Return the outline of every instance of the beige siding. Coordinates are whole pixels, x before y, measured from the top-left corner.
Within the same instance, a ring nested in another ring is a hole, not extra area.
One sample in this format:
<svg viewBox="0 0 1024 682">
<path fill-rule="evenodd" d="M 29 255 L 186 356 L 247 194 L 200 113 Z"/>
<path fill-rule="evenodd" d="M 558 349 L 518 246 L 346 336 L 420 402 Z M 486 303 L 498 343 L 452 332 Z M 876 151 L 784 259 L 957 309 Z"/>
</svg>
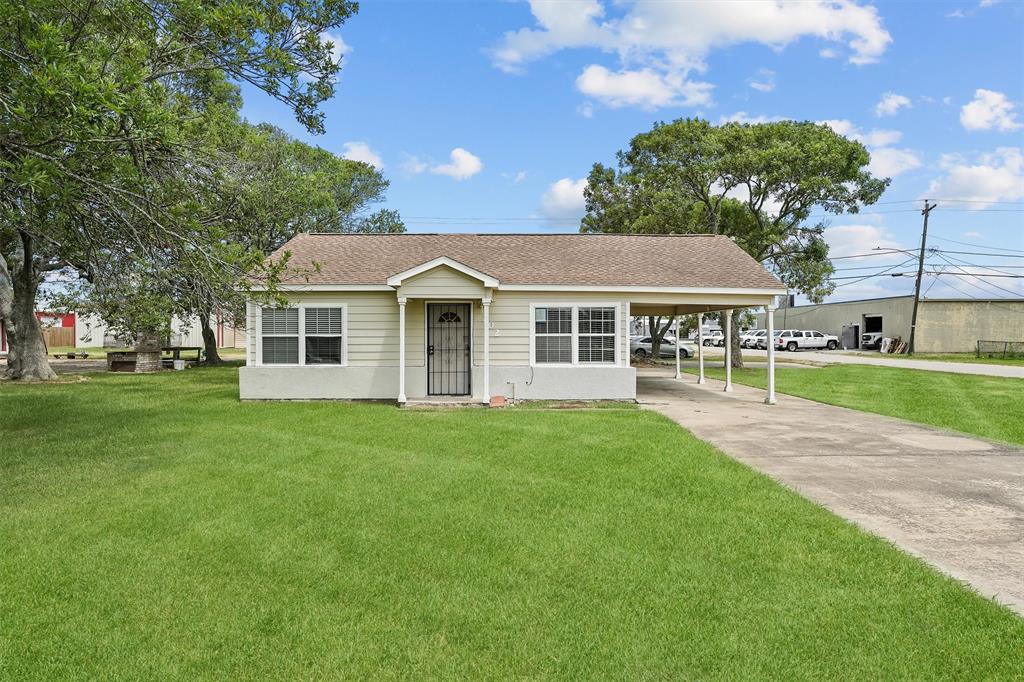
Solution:
<svg viewBox="0 0 1024 682">
<path fill-rule="evenodd" d="M 494 295 L 491 311 L 491 361 L 493 365 L 524 365 L 530 363 L 531 304 L 549 304 L 588 305 L 598 303 L 609 303 L 618 307 L 618 329 L 621 348 L 622 335 L 627 333 L 627 320 L 624 312 L 628 299 L 602 293 L 538 292 L 508 292 L 496 291 Z M 620 349 L 619 353 L 620 361 L 622 353 Z"/>
<path fill-rule="evenodd" d="M 482 283 L 478 280 L 467 276 L 447 266 L 439 266 L 417 276 L 407 279 L 398 290 L 398 295 L 409 298 L 446 299 L 481 299 L 484 295 L 484 289 Z"/>
</svg>

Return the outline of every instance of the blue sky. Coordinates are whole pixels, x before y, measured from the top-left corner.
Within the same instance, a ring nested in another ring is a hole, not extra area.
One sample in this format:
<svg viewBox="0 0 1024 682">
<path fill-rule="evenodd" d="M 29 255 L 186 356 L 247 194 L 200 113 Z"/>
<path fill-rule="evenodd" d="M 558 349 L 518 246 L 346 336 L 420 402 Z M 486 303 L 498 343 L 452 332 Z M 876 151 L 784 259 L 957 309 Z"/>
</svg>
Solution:
<svg viewBox="0 0 1024 682">
<path fill-rule="evenodd" d="M 344 65 L 336 97 L 325 105 L 327 134 L 313 137 L 301 129 L 282 106 L 247 88 L 243 113 L 250 121 L 267 121 L 338 154 L 373 161 L 391 181 L 387 205 L 400 211 L 410 231 L 576 231 L 582 210 L 582 182 L 594 162 L 613 163 L 615 152 L 657 121 L 699 115 L 714 121 L 788 118 L 829 122 L 838 132 L 861 139 L 873 153 L 873 169 L 894 179 L 880 203 L 858 215 L 832 217 L 828 237 L 836 256 L 864 253 L 876 247 L 916 248 L 920 235 L 919 199 L 928 196 L 939 200 L 930 222 L 931 246 L 960 251 L 1024 250 L 1024 2 L 779 3 L 615 2 L 565 0 L 558 2 L 365 2 L 351 21 L 334 32 Z M 1024 296 L 1024 279 L 995 278 L 996 270 L 984 269 L 985 277 L 937 277 L 926 280 L 930 296 L 1011 295 L 998 287 Z M 888 277 L 843 281 L 832 300 L 910 293 L 912 279 Z M 1024 259 L 947 253 L 969 263 L 1007 266 L 1023 274 Z M 864 268 L 901 263 L 906 256 L 837 259 L 837 268 Z M 849 277 L 873 271 L 845 270 L 837 275 Z M 937 258 L 930 259 L 950 272 L 954 266 Z"/>
</svg>

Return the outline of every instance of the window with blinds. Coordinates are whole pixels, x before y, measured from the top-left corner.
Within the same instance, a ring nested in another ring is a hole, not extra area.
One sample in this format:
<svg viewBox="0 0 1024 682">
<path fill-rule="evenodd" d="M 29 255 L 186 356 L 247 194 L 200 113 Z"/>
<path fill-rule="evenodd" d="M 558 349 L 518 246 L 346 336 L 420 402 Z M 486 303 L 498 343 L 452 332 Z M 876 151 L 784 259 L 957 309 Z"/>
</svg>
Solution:
<svg viewBox="0 0 1024 682">
<path fill-rule="evenodd" d="M 566 307 L 535 307 L 534 331 L 535 335 L 534 342 L 535 362 L 539 364 L 570 364 L 572 360 L 572 308 Z"/>
<path fill-rule="evenodd" d="M 262 360 L 264 364 L 298 364 L 299 332 L 299 310 L 294 308 L 264 308 L 262 312 Z"/>
<path fill-rule="evenodd" d="M 578 363 L 615 363 L 615 307 L 579 307 L 578 312 Z"/>
<path fill-rule="evenodd" d="M 309 307 L 304 309 L 305 325 L 305 364 L 311 365 L 334 364 L 339 366 L 342 362 L 342 328 L 343 310 L 339 307 Z"/>
</svg>

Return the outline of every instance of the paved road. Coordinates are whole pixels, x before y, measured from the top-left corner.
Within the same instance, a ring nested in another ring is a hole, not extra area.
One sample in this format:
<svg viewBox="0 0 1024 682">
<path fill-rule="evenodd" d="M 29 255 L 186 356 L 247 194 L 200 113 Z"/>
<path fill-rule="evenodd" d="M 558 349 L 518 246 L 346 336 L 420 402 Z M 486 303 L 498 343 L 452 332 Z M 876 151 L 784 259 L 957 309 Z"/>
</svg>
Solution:
<svg viewBox="0 0 1024 682">
<path fill-rule="evenodd" d="M 916 360 L 891 356 L 883 358 L 873 354 L 851 354 L 840 352 L 818 351 L 799 351 L 792 353 L 785 351 L 778 351 L 775 358 L 779 361 L 791 360 L 829 364 L 855 364 L 905 368 L 922 370 L 1003 377 L 1024 378 L 1024 365 L 994 365 L 978 363 L 947 362 L 927 360 Z M 766 350 L 743 349 L 743 358 L 766 358 Z M 724 352 L 720 349 L 709 349 L 707 357 L 719 357 Z"/>
<path fill-rule="evenodd" d="M 639 369 L 636 392 L 643 407 L 662 413 L 735 458 L 768 475 L 862 527 L 885 538 L 1024 615 L 1024 450 L 873 414 L 836 407 L 780 394 L 777 406 L 764 405 L 764 391 L 736 385 L 732 394 L 723 394 L 721 381 L 698 386 L 689 375 L 679 382 L 663 369 Z"/>
</svg>

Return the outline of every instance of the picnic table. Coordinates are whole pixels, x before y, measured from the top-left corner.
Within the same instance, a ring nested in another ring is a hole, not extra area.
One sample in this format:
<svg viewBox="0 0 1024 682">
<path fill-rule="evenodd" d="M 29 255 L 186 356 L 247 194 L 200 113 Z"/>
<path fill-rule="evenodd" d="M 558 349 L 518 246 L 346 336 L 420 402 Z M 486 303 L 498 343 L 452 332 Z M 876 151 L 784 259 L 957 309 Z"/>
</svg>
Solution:
<svg viewBox="0 0 1024 682">
<path fill-rule="evenodd" d="M 161 349 L 162 353 L 171 353 L 172 356 L 169 360 L 165 359 L 164 362 L 171 362 L 182 359 L 181 355 L 184 352 L 195 352 L 195 362 L 200 362 L 202 359 L 203 347 L 193 346 L 163 346 Z"/>
</svg>

